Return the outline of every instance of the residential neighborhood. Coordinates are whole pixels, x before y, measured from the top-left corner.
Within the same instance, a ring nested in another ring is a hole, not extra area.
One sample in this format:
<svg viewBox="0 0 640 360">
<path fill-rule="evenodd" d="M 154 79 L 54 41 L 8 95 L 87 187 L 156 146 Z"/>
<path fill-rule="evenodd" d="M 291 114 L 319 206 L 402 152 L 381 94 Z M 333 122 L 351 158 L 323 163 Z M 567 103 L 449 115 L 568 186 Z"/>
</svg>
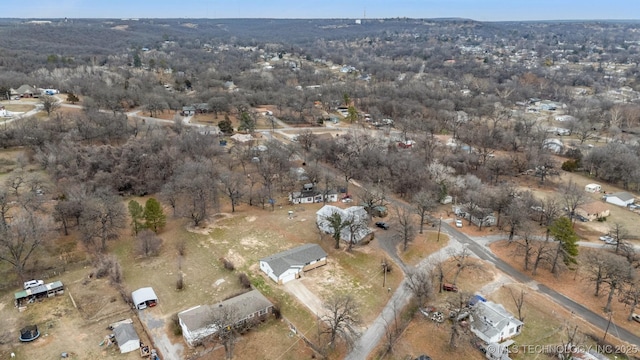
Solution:
<svg viewBox="0 0 640 360">
<path fill-rule="evenodd" d="M 640 84 L 638 77 L 640 22 L 633 20 L 593 20 L 487 21 L 454 17 L 420 18 L 357 14 L 343 6 L 334 18 L 275 18 L 145 17 L 28 19 L 19 16 L 0 19 L 0 144 L 0 296 L 3 300 L 0 357 L 24 359 L 68 358 L 83 359 L 400 359 L 520 359 L 539 358 L 633 359 L 640 340 L 640 221 L 636 198 L 640 196 Z M 535 349 L 562 349 L 543 354 Z"/>
</svg>

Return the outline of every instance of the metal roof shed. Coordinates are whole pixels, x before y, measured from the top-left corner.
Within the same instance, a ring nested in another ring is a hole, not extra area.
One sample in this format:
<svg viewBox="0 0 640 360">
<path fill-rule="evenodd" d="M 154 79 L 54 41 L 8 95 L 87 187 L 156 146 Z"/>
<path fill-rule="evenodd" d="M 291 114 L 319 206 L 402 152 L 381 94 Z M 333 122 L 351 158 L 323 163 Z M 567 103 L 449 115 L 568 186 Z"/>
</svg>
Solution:
<svg viewBox="0 0 640 360">
<path fill-rule="evenodd" d="M 114 328 L 114 332 L 115 338 L 121 353 L 126 353 L 134 351 L 140 348 L 140 340 L 136 331 L 132 324 L 128 323 L 123 323 Z"/>
<path fill-rule="evenodd" d="M 132 298 L 133 302 L 137 309 L 143 310 L 149 306 L 153 306 L 157 303 L 158 299 L 154 291 L 151 287 L 144 287 L 132 292 Z"/>
</svg>

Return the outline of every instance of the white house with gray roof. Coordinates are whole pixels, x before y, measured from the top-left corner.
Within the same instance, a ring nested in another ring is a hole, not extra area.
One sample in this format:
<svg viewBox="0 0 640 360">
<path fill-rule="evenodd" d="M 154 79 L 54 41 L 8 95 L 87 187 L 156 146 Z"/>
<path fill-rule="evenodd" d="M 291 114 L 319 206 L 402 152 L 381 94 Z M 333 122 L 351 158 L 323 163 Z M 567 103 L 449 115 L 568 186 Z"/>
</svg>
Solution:
<svg viewBox="0 0 640 360">
<path fill-rule="evenodd" d="M 630 205 L 634 203 L 635 199 L 633 195 L 631 193 L 625 192 L 617 192 L 615 193 L 606 195 L 605 197 L 605 201 L 612 204 L 625 207 Z"/>
<path fill-rule="evenodd" d="M 340 233 L 341 240 L 348 243 L 351 242 L 354 244 L 366 243 L 372 239 L 373 231 L 367 226 L 369 219 L 369 215 L 363 206 L 352 206 L 344 209 L 331 205 L 325 205 L 316 212 L 316 223 L 319 229 L 328 234 L 333 234 L 334 231 L 329 220 L 336 212 L 341 217 L 342 221 L 347 221 L 352 223 L 356 226 L 347 226 L 342 229 Z"/>
<path fill-rule="evenodd" d="M 264 258 L 259 261 L 261 270 L 277 283 L 282 284 L 300 277 L 304 272 L 326 264 L 327 262 L 327 254 L 318 244 L 305 244 Z"/>
<path fill-rule="evenodd" d="M 505 309 L 502 305 L 488 301 L 486 302 L 478 302 L 474 305 L 475 309 L 472 317 L 471 330 L 475 334 L 486 343 L 500 343 L 521 333 L 524 323 L 516 318 Z"/>
<path fill-rule="evenodd" d="M 179 323 L 182 329 L 183 336 L 188 345 L 192 347 L 198 345 L 202 340 L 211 335 L 216 333 L 221 327 L 232 326 L 239 326 L 251 321 L 260 321 L 270 313 L 273 308 L 273 304 L 257 290 L 253 290 L 228 299 L 213 305 L 199 305 L 178 313 Z"/>
</svg>

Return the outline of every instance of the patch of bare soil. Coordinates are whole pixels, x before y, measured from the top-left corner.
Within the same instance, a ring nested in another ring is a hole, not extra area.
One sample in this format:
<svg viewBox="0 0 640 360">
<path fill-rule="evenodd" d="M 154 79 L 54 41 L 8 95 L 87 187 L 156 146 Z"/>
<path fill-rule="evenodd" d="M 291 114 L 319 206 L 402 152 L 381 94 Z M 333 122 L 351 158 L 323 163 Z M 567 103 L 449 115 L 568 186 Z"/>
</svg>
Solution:
<svg viewBox="0 0 640 360">
<path fill-rule="evenodd" d="M 190 223 L 186 227 L 187 231 L 203 235 L 209 235 L 211 231 L 217 228 L 227 228 L 224 226 L 219 224 L 219 221 L 229 218 L 233 216 L 232 214 L 224 213 L 218 213 L 208 217 L 208 218 L 201 222 L 201 224 L 197 227 Z"/>
<path fill-rule="evenodd" d="M 530 276 L 537 281 L 547 286 L 564 295 L 603 317 L 608 319 L 608 315 L 603 310 L 605 305 L 608 292 L 607 286 L 603 286 L 599 296 L 594 296 L 594 286 L 593 282 L 589 281 L 587 274 L 580 270 L 572 271 L 567 271 L 557 276 L 550 273 L 548 269 L 538 269 L 537 275 L 532 276 L 530 271 L 524 271 L 523 266 L 523 257 L 514 254 L 514 246 L 509 246 L 506 241 L 491 243 L 490 247 L 493 253 L 504 261 L 508 263 L 516 269 Z M 627 305 L 619 301 L 616 294 L 612 303 L 612 320 L 615 325 L 625 328 L 636 335 L 640 336 L 640 324 L 627 320 L 630 310 Z M 586 249 L 581 249 L 581 251 L 589 251 Z"/>
</svg>

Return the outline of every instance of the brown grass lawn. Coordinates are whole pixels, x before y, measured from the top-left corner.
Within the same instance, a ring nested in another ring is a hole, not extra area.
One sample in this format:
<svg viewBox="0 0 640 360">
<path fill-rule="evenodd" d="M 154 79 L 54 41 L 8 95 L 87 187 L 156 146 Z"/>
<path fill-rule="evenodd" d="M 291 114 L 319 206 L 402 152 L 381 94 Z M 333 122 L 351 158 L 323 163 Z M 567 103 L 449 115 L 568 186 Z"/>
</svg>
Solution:
<svg viewBox="0 0 640 360">
<path fill-rule="evenodd" d="M 439 240 L 438 242 L 438 231 L 426 230 L 422 235 L 418 234 L 415 240 L 411 243 L 410 243 L 406 252 L 402 252 L 402 245 L 399 246 L 398 252 L 399 256 L 405 264 L 413 266 L 417 265 L 418 263 L 431 254 L 446 246 L 450 238 L 445 233 L 440 233 Z"/>
<path fill-rule="evenodd" d="M 471 346 L 468 335 L 463 335 L 458 343 L 458 347 L 454 349 L 449 348 L 450 324 L 447 320 L 442 325 L 425 318 L 421 313 L 416 312 L 405 331 L 395 345 L 393 353 L 387 355 L 386 359 L 412 359 L 422 354 L 426 354 L 434 359 L 484 359 L 483 354 Z M 477 260 L 472 261 L 479 266 L 475 269 L 465 269 L 459 276 L 457 283 L 462 293 L 476 293 L 485 285 L 491 283 L 495 276 L 496 271 L 491 265 Z M 436 291 L 433 299 L 429 302 L 429 306 L 433 306 L 446 314 L 452 303 L 455 303 L 459 294 L 447 292 L 437 293 L 437 284 L 433 283 Z M 380 359 L 384 338 L 381 344 L 372 354 L 371 359 Z M 455 265 L 450 262 L 445 265 L 448 274 L 454 271 Z"/>
<path fill-rule="evenodd" d="M 169 219 L 167 226 L 159 235 L 163 240 L 163 249 L 160 257 L 148 259 L 137 258 L 134 254 L 134 240 L 127 230 L 122 239 L 112 244 L 112 252 L 118 256 L 124 273 L 124 281 L 129 292 L 143 286 L 152 286 L 159 297 L 158 311 L 166 318 L 180 311 L 199 304 L 210 304 L 242 291 L 237 278 L 240 272 L 248 273 L 254 285 L 282 309 L 283 315 L 295 324 L 298 330 L 315 329 L 316 323 L 314 314 L 260 272 L 258 266 L 258 259 L 303 243 L 319 243 L 329 255 L 329 265 L 308 272 L 304 276 L 314 280 L 306 282 L 312 291 L 323 299 L 337 292 L 348 292 L 356 297 L 361 305 L 360 310 L 365 323 L 373 320 L 387 301 L 387 293 L 382 287 L 383 276 L 380 262 L 383 255 L 377 247 L 370 245 L 354 248 L 353 252 L 347 252 L 343 243 L 340 250 L 333 249 L 333 240 L 327 236 L 320 236 L 315 225 L 315 213 L 323 204 L 299 206 L 276 206 L 275 211 L 242 205 L 233 213 L 222 213 L 210 218 L 206 224 L 197 229 L 192 229 L 184 219 Z M 386 287 L 396 288 L 402 279 L 402 273 L 396 270 L 388 274 Z M 185 240 L 186 250 L 185 255 L 180 261 L 175 245 Z M 226 270 L 219 259 L 223 257 L 231 261 L 236 267 L 235 271 Z M 185 289 L 176 290 L 176 282 L 181 271 L 184 277 Z M 288 219 L 288 210 L 295 211 L 294 219 Z M 142 203 L 147 199 L 136 199 Z M 170 214 L 168 207 L 164 212 Z"/>
<path fill-rule="evenodd" d="M 547 269 L 540 269 L 534 279 L 539 282 L 544 284 L 583 305 L 606 319 L 609 316 L 603 312 L 603 308 L 606 303 L 607 288 L 605 286 L 599 297 L 595 297 L 593 284 L 589 282 L 580 270 L 567 272 L 562 274 L 558 277 L 554 277 Z M 614 295 L 613 306 L 613 315 L 612 320 L 615 325 L 626 329 L 639 336 L 640 336 L 640 323 L 626 320 L 630 310 L 625 304 L 618 301 L 618 297 Z M 523 271 L 521 256 L 513 256 L 512 247 L 506 246 L 506 242 L 496 242 L 491 245 L 492 252 L 518 270 Z M 527 275 L 531 276 L 530 271 Z M 616 336 L 613 332 L 611 335 Z"/>
<path fill-rule="evenodd" d="M 20 312 L 13 305 L 13 291 L 19 291 L 18 287 L 7 292 L 0 298 L 0 312 L 3 326 L 1 331 L 3 340 L 0 350 L 0 357 L 9 358 L 10 351 L 16 353 L 18 359 L 42 359 L 53 358 L 64 352 L 70 353 L 74 359 L 114 358 L 123 359 L 139 359 L 139 353 L 120 354 L 116 346 L 99 346 L 104 337 L 111 332 L 105 329 L 111 323 L 126 318 L 135 318 L 131 310 L 122 300 L 119 294 L 103 279 L 88 279 L 91 268 L 81 269 L 69 271 L 50 281 L 59 280 L 65 284 L 65 294 L 28 305 L 26 311 Z M 37 324 L 42 336 L 30 344 L 23 344 L 18 341 L 19 329 L 27 324 Z M 139 322 L 133 322 L 142 341 L 150 343 Z M 74 307 L 70 296 L 72 296 L 79 308 Z"/>
</svg>

